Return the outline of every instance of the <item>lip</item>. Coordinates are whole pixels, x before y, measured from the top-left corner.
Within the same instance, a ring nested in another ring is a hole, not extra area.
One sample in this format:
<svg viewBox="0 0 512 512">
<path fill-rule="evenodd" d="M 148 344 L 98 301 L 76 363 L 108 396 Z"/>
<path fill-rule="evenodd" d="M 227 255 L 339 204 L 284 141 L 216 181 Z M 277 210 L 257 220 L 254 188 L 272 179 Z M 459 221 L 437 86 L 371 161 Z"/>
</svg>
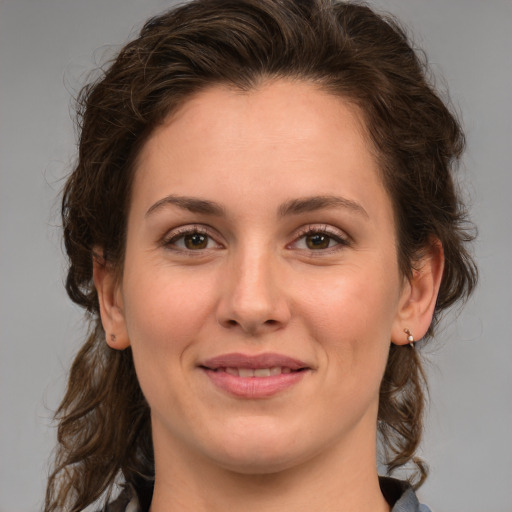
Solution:
<svg viewBox="0 0 512 512">
<path fill-rule="evenodd" d="M 220 368 L 232 367 L 253 369 L 274 367 L 278 366 L 288 368 L 293 371 L 308 368 L 308 364 L 300 360 L 276 353 L 266 353 L 255 355 L 249 355 L 241 353 L 231 353 L 221 355 L 208 359 L 199 365 L 211 370 L 216 370 Z"/>
<path fill-rule="evenodd" d="M 201 362 L 198 366 L 218 389 L 240 398 L 255 399 L 268 398 L 286 390 L 299 383 L 311 369 L 306 363 L 300 360 L 276 353 L 267 353 L 256 355 L 250 355 L 239 353 L 231 353 L 217 356 Z M 278 367 L 289 369 L 290 373 L 284 373 L 263 377 L 242 377 L 224 372 L 224 368 L 239 368 L 250 369 L 271 368 Z"/>
</svg>

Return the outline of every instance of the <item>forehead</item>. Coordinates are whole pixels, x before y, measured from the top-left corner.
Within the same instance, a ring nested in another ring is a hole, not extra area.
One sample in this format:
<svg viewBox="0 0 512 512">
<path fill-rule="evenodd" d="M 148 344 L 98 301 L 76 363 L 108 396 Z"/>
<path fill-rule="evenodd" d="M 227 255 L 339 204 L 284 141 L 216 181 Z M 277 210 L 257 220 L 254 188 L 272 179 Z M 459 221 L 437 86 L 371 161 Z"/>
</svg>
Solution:
<svg viewBox="0 0 512 512">
<path fill-rule="evenodd" d="M 245 90 L 222 84 L 210 86 L 187 98 L 166 120 L 162 125 L 156 128 L 148 142 L 172 124 L 187 127 L 187 132 L 180 132 L 183 137 L 191 136 L 218 135 L 242 140 L 247 131 L 254 133 L 259 131 L 262 136 L 278 137 L 280 142 L 304 139 L 316 134 L 320 135 L 324 138 L 340 129 L 351 131 L 359 136 L 360 142 L 371 148 L 371 142 L 367 134 L 363 113 L 357 105 L 348 99 L 328 93 L 319 85 L 307 81 L 279 79 L 263 81 L 252 89 Z"/>
<path fill-rule="evenodd" d="M 231 191 L 237 198 L 242 193 L 271 198 L 279 188 L 285 187 L 290 196 L 303 196 L 306 190 L 312 194 L 328 194 L 335 188 L 341 189 L 345 196 L 356 195 L 369 202 L 375 199 L 375 194 L 386 195 L 380 179 L 380 172 L 359 108 L 352 103 L 323 91 L 312 83 L 279 80 L 265 83 L 250 91 L 242 91 L 224 86 L 213 86 L 195 95 L 186 102 L 152 133 L 140 152 L 135 179 L 135 195 L 145 195 L 144 202 L 156 201 L 163 192 L 190 195 L 190 187 L 194 187 L 196 195 L 227 194 Z"/>
</svg>

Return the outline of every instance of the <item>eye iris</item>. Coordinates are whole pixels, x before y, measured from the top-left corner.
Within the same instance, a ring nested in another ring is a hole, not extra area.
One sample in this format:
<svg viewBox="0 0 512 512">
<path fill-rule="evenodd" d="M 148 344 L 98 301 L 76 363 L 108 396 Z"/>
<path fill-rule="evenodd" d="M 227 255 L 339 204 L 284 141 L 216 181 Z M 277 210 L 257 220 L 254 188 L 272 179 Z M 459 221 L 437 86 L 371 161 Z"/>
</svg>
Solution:
<svg viewBox="0 0 512 512">
<path fill-rule="evenodd" d="M 306 244 L 309 249 L 324 249 L 329 247 L 330 237 L 327 235 L 319 233 L 314 234 L 306 236 Z"/>
<path fill-rule="evenodd" d="M 189 249 L 202 249 L 206 248 L 208 241 L 207 236 L 200 233 L 192 233 L 194 234 L 185 235 L 184 240 L 185 246 Z"/>
</svg>

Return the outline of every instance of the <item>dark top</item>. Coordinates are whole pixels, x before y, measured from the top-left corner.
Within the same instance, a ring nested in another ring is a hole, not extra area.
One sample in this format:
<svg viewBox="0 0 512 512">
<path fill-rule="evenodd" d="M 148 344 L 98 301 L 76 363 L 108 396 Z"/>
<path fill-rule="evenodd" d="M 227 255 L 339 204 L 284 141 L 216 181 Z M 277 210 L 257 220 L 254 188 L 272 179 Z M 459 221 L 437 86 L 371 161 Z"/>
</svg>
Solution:
<svg viewBox="0 0 512 512">
<path fill-rule="evenodd" d="M 428 507 L 419 503 L 415 493 L 409 483 L 395 479 L 380 476 L 379 481 L 382 493 L 387 501 L 392 507 L 391 512 L 431 512 Z M 131 488 L 127 488 L 122 492 L 118 498 L 107 506 L 106 512 L 148 512 L 150 506 L 152 495 L 152 486 L 138 487 L 136 491 Z"/>
</svg>

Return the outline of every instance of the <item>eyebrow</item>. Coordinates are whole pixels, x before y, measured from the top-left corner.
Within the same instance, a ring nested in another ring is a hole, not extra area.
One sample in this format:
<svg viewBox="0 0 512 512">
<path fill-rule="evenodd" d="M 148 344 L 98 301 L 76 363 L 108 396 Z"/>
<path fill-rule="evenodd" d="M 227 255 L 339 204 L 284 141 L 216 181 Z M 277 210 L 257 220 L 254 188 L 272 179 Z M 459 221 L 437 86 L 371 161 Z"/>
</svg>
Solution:
<svg viewBox="0 0 512 512">
<path fill-rule="evenodd" d="M 326 195 L 294 199 L 286 202 L 279 207 L 279 216 L 283 217 L 290 215 L 296 215 L 304 213 L 311 212 L 323 209 L 342 208 L 348 209 L 369 219 L 368 212 L 358 203 L 352 200 L 338 196 Z"/>
<path fill-rule="evenodd" d="M 369 217 L 365 209 L 358 203 L 352 200 L 338 196 L 326 195 L 293 199 L 287 201 L 280 206 L 278 210 L 279 217 L 282 217 L 316 211 L 321 209 L 344 208 L 348 209 L 367 218 Z M 195 213 L 216 216 L 225 216 L 225 210 L 222 205 L 209 200 L 186 196 L 169 195 L 159 200 L 148 209 L 145 215 L 146 217 L 168 205 L 173 205 L 185 210 Z"/>
<path fill-rule="evenodd" d="M 190 212 L 216 216 L 224 216 L 225 214 L 224 208 L 219 204 L 215 202 L 203 199 L 193 197 L 170 195 L 161 199 L 152 205 L 146 212 L 145 217 L 146 217 L 168 205 L 173 205 Z"/>
</svg>

